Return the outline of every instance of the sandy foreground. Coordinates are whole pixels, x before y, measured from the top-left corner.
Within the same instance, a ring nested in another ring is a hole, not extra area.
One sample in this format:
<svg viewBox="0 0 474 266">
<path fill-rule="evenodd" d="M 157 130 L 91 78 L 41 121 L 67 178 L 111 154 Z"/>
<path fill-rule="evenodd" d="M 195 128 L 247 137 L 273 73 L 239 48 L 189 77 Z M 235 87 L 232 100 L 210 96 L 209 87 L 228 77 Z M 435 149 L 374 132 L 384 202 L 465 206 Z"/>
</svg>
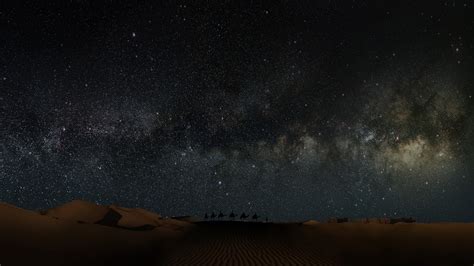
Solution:
<svg viewBox="0 0 474 266">
<path fill-rule="evenodd" d="M 474 224 L 467 223 L 411 224 L 371 224 L 355 223 L 329 224 L 312 221 L 303 223 L 280 223 L 224 222 L 189 222 L 163 218 L 158 215 L 142 209 L 123 208 L 116 206 L 101 206 L 81 201 L 75 201 L 41 213 L 22 209 L 4 203 L 0 203 L 0 262 L 1 266 L 16 265 L 470 265 L 474 265 Z"/>
</svg>

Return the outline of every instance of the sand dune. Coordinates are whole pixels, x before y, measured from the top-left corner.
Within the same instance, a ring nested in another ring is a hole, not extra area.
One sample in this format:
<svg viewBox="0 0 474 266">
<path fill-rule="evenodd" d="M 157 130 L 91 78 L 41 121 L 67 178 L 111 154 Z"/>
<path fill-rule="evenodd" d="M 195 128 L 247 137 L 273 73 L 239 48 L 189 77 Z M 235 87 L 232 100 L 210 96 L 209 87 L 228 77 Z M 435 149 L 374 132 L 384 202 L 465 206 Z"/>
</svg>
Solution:
<svg viewBox="0 0 474 266">
<path fill-rule="evenodd" d="M 181 248 L 174 253 L 165 261 L 167 265 L 418 265 L 474 265 L 474 224 L 464 223 L 424 224 L 398 224 L 356 223 L 334 224 L 320 223 L 311 220 L 303 223 L 293 223 L 279 224 L 226 222 L 216 223 L 198 223 L 197 229 L 192 231 L 184 241 Z"/>
<path fill-rule="evenodd" d="M 48 211 L 45 215 L 6 204 L 0 204 L 0 264 L 5 265 L 454 265 L 474 265 L 474 223 L 412 224 L 347 223 L 339 224 L 318 223 L 312 220 L 300 223 L 208 222 L 196 222 L 192 224 L 187 222 L 161 218 L 157 215 L 138 209 L 131 209 L 114 206 L 103 206 L 82 202 L 73 202 Z M 135 231 L 128 228 L 99 225 L 95 219 L 103 220 L 111 210 L 121 214 L 119 221 L 124 218 L 123 225 L 134 227 L 143 223 L 154 223 L 155 227 L 151 230 Z M 82 219 L 84 223 L 77 223 L 77 219 Z"/>
<path fill-rule="evenodd" d="M 41 212 L 42 214 L 53 218 L 75 222 L 92 224 L 96 223 L 104 225 L 114 226 L 123 228 L 136 229 L 151 230 L 157 227 L 172 230 L 178 230 L 189 225 L 189 223 L 173 219 L 163 219 L 160 215 L 140 208 L 127 208 L 114 205 L 104 206 L 81 200 L 75 200 L 57 207 Z"/>
<path fill-rule="evenodd" d="M 63 208 L 50 213 L 58 214 L 58 216 L 41 215 L 37 212 L 21 209 L 8 204 L 0 203 L 0 264 L 5 265 L 145 265 L 156 264 L 161 260 L 168 249 L 172 247 L 186 230 L 186 223 L 167 219 L 160 220 L 161 226 L 149 231 L 140 232 L 92 224 L 82 224 L 75 222 L 76 214 L 82 214 L 81 219 L 93 221 L 102 214 L 100 206 L 92 208 L 92 213 L 79 207 L 78 213 L 70 212 L 70 208 Z M 88 205 L 74 203 L 73 206 L 81 206 Z M 61 219 L 61 217 L 72 219 Z"/>
<path fill-rule="evenodd" d="M 1 216 L 0 225 L 0 257 L 2 265 L 39 265 L 65 265 L 69 263 L 73 265 L 79 265 L 85 263 L 99 265 L 109 261 L 115 261 L 114 255 L 110 251 L 119 252 L 130 250 L 136 251 L 146 247 L 150 240 L 148 236 L 135 234 L 131 232 L 107 227 L 87 224 L 82 225 L 56 219 L 33 212 L 16 208 L 1 204 L 0 209 Z M 123 259 L 127 260 L 125 254 Z"/>
<path fill-rule="evenodd" d="M 312 226 L 320 224 L 318 221 L 314 220 L 309 220 L 302 223 L 304 225 Z"/>
<path fill-rule="evenodd" d="M 197 230 L 193 231 L 183 242 L 182 247 L 174 253 L 165 261 L 164 265 L 323 265 L 337 265 L 337 258 L 317 247 L 311 247 L 301 243 L 295 242 L 289 242 L 288 239 L 293 232 L 292 227 L 296 225 L 282 224 L 244 222 L 219 222 L 211 223 L 199 223 Z"/>
<path fill-rule="evenodd" d="M 71 221 L 73 222 L 82 221 L 86 223 L 94 223 L 98 221 L 103 218 L 109 209 L 107 206 L 102 206 L 91 203 L 86 201 L 78 200 L 74 200 L 74 201 L 66 203 L 57 207 L 50 209 L 41 212 L 41 214 L 55 218 Z"/>
<path fill-rule="evenodd" d="M 356 223 L 334 224 L 321 224 L 313 226 L 307 226 L 295 231 L 293 241 L 313 246 L 318 246 L 340 259 L 342 265 L 474 265 L 474 223 L 416 224 L 412 223 L 384 224 L 370 223 L 366 224 Z"/>
</svg>

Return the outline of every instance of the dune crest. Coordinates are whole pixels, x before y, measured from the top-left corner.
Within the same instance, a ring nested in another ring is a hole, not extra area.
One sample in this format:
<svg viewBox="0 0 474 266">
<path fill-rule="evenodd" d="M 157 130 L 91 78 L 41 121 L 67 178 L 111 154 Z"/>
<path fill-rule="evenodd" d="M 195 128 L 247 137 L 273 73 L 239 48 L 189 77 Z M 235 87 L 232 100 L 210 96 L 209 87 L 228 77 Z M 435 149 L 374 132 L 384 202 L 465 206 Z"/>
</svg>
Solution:
<svg viewBox="0 0 474 266">
<path fill-rule="evenodd" d="M 321 223 L 315 220 L 309 220 L 304 222 L 301 224 L 311 226 L 320 224 Z"/>
<path fill-rule="evenodd" d="M 94 203 L 82 200 L 74 200 L 72 201 L 51 209 L 41 212 L 41 214 L 50 217 L 61 220 L 80 223 L 97 224 L 128 229 L 151 230 L 157 227 L 160 227 L 172 230 L 180 230 L 190 224 L 186 222 L 170 219 L 163 219 L 160 215 L 141 208 L 128 208 L 115 205 L 98 205 Z"/>
<path fill-rule="evenodd" d="M 73 221 L 74 222 L 81 221 L 85 223 L 94 223 L 98 221 L 103 218 L 108 211 L 108 207 L 99 205 L 89 202 L 81 200 L 73 200 L 57 207 L 46 210 L 40 213 L 50 217 L 54 217 L 63 220 Z"/>
</svg>

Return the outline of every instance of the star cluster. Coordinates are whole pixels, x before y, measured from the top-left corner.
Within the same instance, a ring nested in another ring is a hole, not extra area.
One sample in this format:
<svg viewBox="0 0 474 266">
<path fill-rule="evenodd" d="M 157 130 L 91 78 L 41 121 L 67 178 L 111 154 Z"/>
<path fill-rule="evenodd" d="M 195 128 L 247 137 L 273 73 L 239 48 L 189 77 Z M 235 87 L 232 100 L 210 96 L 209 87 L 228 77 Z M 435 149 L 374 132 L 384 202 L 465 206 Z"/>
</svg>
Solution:
<svg viewBox="0 0 474 266">
<path fill-rule="evenodd" d="M 365 217 L 380 216 L 412 216 L 422 220 L 474 220 L 474 168 L 473 77 L 474 27 L 473 4 L 468 1 L 430 1 L 396 5 L 385 1 L 375 4 L 364 1 L 322 1 L 280 2 L 269 5 L 254 2 L 198 5 L 187 3 L 134 4 L 84 1 L 61 1 L 46 4 L 9 2 L 0 4 L 0 27 L 2 34 L 0 46 L 0 199 L 26 208 L 43 209 L 79 198 L 101 203 L 143 207 L 168 215 L 199 215 L 214 210 L 257 212 L 276 220 L 324 219 L 333 216 Z"/>
</svg>

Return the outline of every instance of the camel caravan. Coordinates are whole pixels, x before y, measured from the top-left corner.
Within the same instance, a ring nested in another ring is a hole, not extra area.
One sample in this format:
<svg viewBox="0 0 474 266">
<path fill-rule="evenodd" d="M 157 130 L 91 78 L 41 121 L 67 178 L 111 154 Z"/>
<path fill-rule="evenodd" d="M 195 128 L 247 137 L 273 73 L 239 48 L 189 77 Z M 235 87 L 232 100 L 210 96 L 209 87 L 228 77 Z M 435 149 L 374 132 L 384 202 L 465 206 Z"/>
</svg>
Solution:
<svg viewBox="0 0 474 266">
<path fill-rule="evenodd" d="M 208 213 L 205 213 L 204 218 L 204 220 L 219 221 L 223 220 L 226 217 L 228 217 L 228 220 L 235 221 L 238 216 L 232 210 L 230 214 L 225 214 L 221 211 L 217 214 L 213 211 L 209 216 Z M 250 220 L 246 220 L 250 217 L 251 220 L 255 222 L 259 222 L 259 218 L 261 218 L 262 217 L 256 214 L 258 213 L 254 213 L 251 217 L 249 216 L 251 215 L 244 212 L 239 216 L 240 221 L 250 221 Z M 264 222 L 269 222 L 268 217 L 266 217 Z"/>
<path fill-rule="evenodd" d="M 402 218 L 349 218 L 334 217 L 327 220 L 327 223 L 355 223 L 378 224 L 385 224 L 408 223 L 416 223 L 416 220 L 411 217 L 407 218 L 402 217 Z M 215 221 L 221 221 L 228 217 L 227 221 L 234 221 L 238 218 L 241 221 L 249 221 L 258 222 L 261 217 L 256 212 L 251 216 L 244 212 L 237 218 L 239 216 L 232 210 L 228 215 L 220 211 L 216 214 L 214 211 L 210 213 L 212 214 L 205 213 L 204 220 Z M 260 220 L 262 222 L 269 222 L 268 216 L 264 220 Z"/>
</svg>

